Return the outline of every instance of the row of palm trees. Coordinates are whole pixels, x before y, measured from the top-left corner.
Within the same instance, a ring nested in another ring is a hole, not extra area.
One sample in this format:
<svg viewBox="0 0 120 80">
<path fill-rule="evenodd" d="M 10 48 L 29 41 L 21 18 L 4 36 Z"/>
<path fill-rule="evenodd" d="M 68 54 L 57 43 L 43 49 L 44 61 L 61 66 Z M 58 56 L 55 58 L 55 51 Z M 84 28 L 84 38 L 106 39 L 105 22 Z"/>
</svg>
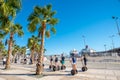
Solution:
<svg viewBox="0 0 120 80">
<path fill-rule="evenodd" d="M 3 42 L 1 40 L 0 43 L 0 53 L 3 53 L 1 54 L 0 55 L 1 56 L 6 56 L 7 54 L 7 50 L 5 50 L 5 47 Z"/>
<path fill-rule="evenodd" d="M 31 52 L 31 56 L 32 62 L 31 64 L 34 64 L 34 55 L 35 51 L 37 53 L 39 53 L 40 49 L 39 47 L 40 45 L 40 39 L 39 38 L 34 36 L 33 34 L 32 37 L 28 39 L 27 47 L 29 48 Z"/>
<path fill-rule="evenodd" d="M 19 45 L 15 44 L 14 43 L 12 51 L 12 55 L 13 57 L 12 62 L 15 62 L 15 59 L 20 59 L 20 57 L 25 58 L 26 56 L 25 52 L 26 54 L 26 46 L 24 46 L 20 47 Z"/>
<path fill-rule="evenodd" d="M 17 36 L 22 36 L 24 34 L 22 28 L 22 26 L 20 24 L 16 23 L 14 23 L 15 18 L 17 13 L 21 8 L 21 1 L 19 0 L 1 0 L 0 3 L 0 27 L 1 33 L 0 34 L 4 35 L 3 36 L 7 35 L 11 35 L 9 36 L 8 45 L 8 55 L 6 64 L 5 69 L 10 69 L 10 58 L 12 50 L 13 40 L 14 35 L 17 34 L 19 35 Z"/>
<path fill-rule="evenodd" d="M 28 28 L 29 32 L 32 32 L 30 33 L 37 31 L 38 33 L 38 35 L 36 36 L 33 35 L 32 37 L 28 39 L 28 42 L 27 47 L 30 49 L 31 53 L 32 63 L 34 63 L 34 52 L 37 52 L 38 54 L 38 58 L 37 62 L 38 61 L 36 65 L 36 73 L 37 75 L 41 75 L 43 71 L 43 65 L 42 67 L 43 62 L 44 52 L 45 48 L 44 47 L 44 41 L 45 37 L 50 37 L 50 34 L 51 32 L 56 33 L 56 29 L 54 28 L 55 24 L 59 23 L 57 18 L 54 18 L 54 16 L 56 13 L 56 11 L 52 11 L 52 5 L 48 4 L 49 5 L 43 6 L 45 7 L 35 6 L 33 11 L 29 16 L 27 20 L 28 20 L 29 24 L 28 23 Z M 13 47 L 13 43 L 14 35 L 16 34 L 21 37 L 22 35 L 23 37 L 24 33 L 22 29 L 22 27 L 19 23 L 15 23 L 14 21 L 17 14 L 20 11 L 21 7 L 21 0 L 0 0 L 0 38 L 4 38 L 4 36 L 9 35 L 8 45 L 7 60 L 6 64 L 5 69 L 10 69 L 10 58 L 11 52 L 14 56 L 16 52 L 17 54 L 18 52 L 18 50 L 17 50 L 19 46 L 18 45 L 14 45 Z M 23 53 L 24 55 L 26 47 L 24 47 L 22 52 L 20 52 L 21 54 Z M 14 49 L 11 48 L 15 47 L 14 48 Z"/>
</svg>

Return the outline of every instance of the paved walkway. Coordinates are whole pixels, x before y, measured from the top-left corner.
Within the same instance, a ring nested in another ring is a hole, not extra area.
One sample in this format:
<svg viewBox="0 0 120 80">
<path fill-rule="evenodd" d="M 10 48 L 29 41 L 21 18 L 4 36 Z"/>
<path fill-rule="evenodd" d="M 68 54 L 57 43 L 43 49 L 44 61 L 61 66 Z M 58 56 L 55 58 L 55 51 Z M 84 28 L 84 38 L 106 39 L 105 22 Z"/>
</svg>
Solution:
<svg viewBox="0 0 120 80">
<path fill-rule="evenodd" d="M 74 75 L 75 76 L 70 75 L 70 72 L 71 68 L 67 68 L 66 70 L 53 72 L 46 68 L 44 74 L 45 76 L 43 77 L 34 75 L 35 73 L 35 65 L 14 65 L 16 64 L 12 65 L 10 70 L 6 70 L 2 69 L 5 67 L 1 66 L 0 67 L 0 80 L 120 80 L 120 70 L 115 70 L 109 69 L 111 70 L 107 69 L 108 70 L 102 69 L 88 69 L 88 71 L 84 72 L 82 72 L 79 70 L 78 74 Z"/>
</svg>

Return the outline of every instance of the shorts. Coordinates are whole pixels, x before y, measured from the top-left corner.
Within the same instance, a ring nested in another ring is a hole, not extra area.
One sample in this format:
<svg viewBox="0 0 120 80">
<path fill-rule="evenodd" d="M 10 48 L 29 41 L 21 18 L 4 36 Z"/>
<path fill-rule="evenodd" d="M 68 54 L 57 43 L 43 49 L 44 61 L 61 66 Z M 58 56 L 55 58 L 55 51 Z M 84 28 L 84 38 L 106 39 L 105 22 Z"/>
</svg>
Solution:
<svg viewBox="0 0 120 80">
<path fill-rule="evenodd" d="M 6 63 L 6 61 L 3 61 L 3 65 L 7 64 Z"/>
<path fill-rule="evenodd" d="M 61 64 L 65 64 L 65 61 L 61 61 Z"/>
<path fill-rule="evenodd" d="M 57 61 L 59 60 L 55 60 L 55 63 L 59 62 Z"/>
</svg>

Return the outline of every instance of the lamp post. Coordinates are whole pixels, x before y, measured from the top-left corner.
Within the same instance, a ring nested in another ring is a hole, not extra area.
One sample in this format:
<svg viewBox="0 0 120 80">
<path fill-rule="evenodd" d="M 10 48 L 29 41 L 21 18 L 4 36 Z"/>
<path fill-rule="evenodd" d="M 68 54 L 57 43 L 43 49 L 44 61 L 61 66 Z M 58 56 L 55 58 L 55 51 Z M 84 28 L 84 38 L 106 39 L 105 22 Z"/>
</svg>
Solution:
<svg viewBox="0 0 120 80">
<path fill-rule="evenodd" d="M 114 43 L 113 39 L 114 35 L 112 35 L 110 36 L 112 43 L 112 47 L 114 50 Z"/>
<path fill-rule="evenodd" d="M 104 44 L 105 49 L 104 58 L 105 60 L 106 58 L 106 44 Z M 105 63 L 105 70 L 107 68 L 106 61 Z"/>
<path fill-rule="evenodd" d="M 105 50 L 105 54 L 106 52 L 106 44 L 104 44 Z"/>
<path fill-rule="evenodd" d="M 82 37 L 84 42 L 84 46 L 86 46 L 85 36 L 83 35 Z"/>
<path fill-rule="evenodd" d="M 120 35 L 120 31 L 118 23 L 117 19 L 118 21 L 118 17 L 114 16 L 112 16 L 112 19 L 114 19 L 117 27 L 119 37 Z"/>
<path fill-rule="evenodd" d="M 114 54 L 114 42 L 113 39 L 114 35 L 113 35 L 111 36 L 110 36 L 112 43 L 112 48 L 113 50 L 112 50 Z M 112 54 L 111 53 L 111 55 L 112 55 Z"/>
</svg>

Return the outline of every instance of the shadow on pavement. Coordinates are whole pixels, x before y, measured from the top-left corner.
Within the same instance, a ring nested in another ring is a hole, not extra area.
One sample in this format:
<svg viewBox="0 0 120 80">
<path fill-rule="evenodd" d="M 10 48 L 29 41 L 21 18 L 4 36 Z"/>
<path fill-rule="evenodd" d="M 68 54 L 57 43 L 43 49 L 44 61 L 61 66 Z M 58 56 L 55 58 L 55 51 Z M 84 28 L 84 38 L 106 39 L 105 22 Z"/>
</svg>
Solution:
<svg viewBox="0 0 120 80">
<path fill-rule="evenodd" d="M 71 72 L 71 70 L 67 70 L 64 72 Z M 84 72 L 82 70 L 78 70 L 78 72 Z"/>
<path fill-rule="evenodd" d="M 70 76 L 70 74 L 60 74 L 58 73 L 54 74 L 50 73 L 52 74 L 45 74 L 45 76 Z"/>
<path fill-rule="evenodd" d="M 29 74 L 23 73 L 19 74 L 18 72 L 18 74 L 14 73 L 0 73 L 0 76 L 37 76 L 34 74 L 30 74 L 28 73 Z"/>
</svg>

